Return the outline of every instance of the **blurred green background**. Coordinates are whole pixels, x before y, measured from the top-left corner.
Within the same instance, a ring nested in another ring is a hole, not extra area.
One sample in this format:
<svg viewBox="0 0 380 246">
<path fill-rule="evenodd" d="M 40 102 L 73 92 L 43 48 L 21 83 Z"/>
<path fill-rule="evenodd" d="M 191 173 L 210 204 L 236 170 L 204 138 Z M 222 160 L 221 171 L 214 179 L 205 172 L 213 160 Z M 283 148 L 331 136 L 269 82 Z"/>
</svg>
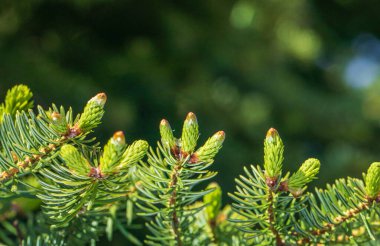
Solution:
<svg viewBox="0 0 380 246">
<path fill-rule="evenodd" d="M 141 1 L 81 0 L 51 1 L 46 0 L 24 1 L 4 1 L 0 2 L 0 97 L 4 96 L 7 89 L 18 83 L 24 83 L 32 88 L 37 103 L 47 107 L 51 102 L 71 106 L 78 112 L 89 98 L 101 90 L 109 94 L 104 122 L 96 133 L 102 144 L 117 130 L 123 130 L 130 141 L 141 137 L 153 143 L 159 139 L 158 125 L 161 118 L 167 118 L 175 130 L 180 131 L 187 112 L 192 111 L 198 115 L 201 132 L 200 140 L 204 141 L 217 130 L 226 130 L 227 140 L 214 168 L 220 172 L 216 179 L 227 193 L 234 190 L 234 178 L 242 172 L 242 165 L 262 163 L 262 142 L 268 128 L 276 127 L 286 144 L 284 168 L 294 172 L 306 157 L 318 157 L 322 162 L 319 184 L 348 175 L 359 178 L 373 160 L 380 160 L 379 142 L 380 132 L 380 2 L 347 0 L 319 1 L 294 0 L 290 1 L 228 1 L 224 0 L 180 1 Z"/>
</svg>

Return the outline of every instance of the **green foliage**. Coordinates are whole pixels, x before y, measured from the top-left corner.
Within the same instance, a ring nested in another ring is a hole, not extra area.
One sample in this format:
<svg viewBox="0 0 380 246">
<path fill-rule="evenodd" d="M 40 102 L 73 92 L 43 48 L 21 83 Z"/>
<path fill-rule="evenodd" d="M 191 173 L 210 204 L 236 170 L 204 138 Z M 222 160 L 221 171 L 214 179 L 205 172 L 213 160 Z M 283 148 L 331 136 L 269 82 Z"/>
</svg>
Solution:
<svg viewBox="0 0 380 246">
<path fill-rule="evenodd" d="M 173 134 L 173 132 L 169 123 L 167 120 L 163 119 L 160 123 L 160 127 L 161 143 L 162 143 L 164 147 L 171 149 L 172 151 L 176 151 L 176 140 Z"/>
<path fill-rule="evenodd" d="M 212 161 L 221 148 L 225 138 L 225 133 L 222 131 L 220 131 L 216 133 L 206 141 L 206 143 L 195 152 L 194 155 L 193 159 L 196 159 L 200 161 Z"/>
<path fill-rule="evenodd" d="M 211 221 L 215 220 L 221 208 L 222 202 L 222 191 L 220 187 L 217 183 L 210 183 L 207 187 L 207 189 L 214 189 L 213 191 L 208 194 L 204 195 L 203 202 L 209 205 L 205 208 L 206 210 L 207 218 L 210 222 Z"/>
<path fill-rule="evenodd" d="M 70 145 L 65 145 L 61 147 L 60 154 L 63 159 L 69 170 L 76 174 L 84 176 L 88 175 L 90 173 L 91 167 L 88 162 L 78 150 L 74 146 Z"/>
<path fill-rule="evenodd" d="M 140 191 L 138 207 L 142 210 L 141 215 L 146 216 L 154 216 L 153 220 L 146 224 L 151 233 L 145 242 L 149 245 L 189 245 L 193 243 L 194 237 L 199 236 L 201 239 L 202 228 L 194 227 L 190 228 L 189 225 L 195 218 L 200 211 L 208 204 L 194 203 L 214 189 L 209 189 L 197 191 L 193 191 L 193 187 L 202 182 L 213 178 L 217 173 L 206 170 L 213 162 L 212 158 L 206 161 L 197 160 L 193 153 L 197 143 L 198 137 L 198 126 L 196 117 L 193 113 L 189 113 L 186 118 L 183 126 L 182 137 L 176 142 L 177 146 L 171 147 L 167 139 L 172 139 L 172 135 L 168 131 L 169 128 L 166 120 L 161 121 L 161 134 L 162 144 L 158 143 L 156 151 L 150 149 L 147 162 L 142 162 L 138 169 L 137 175 L 142 182 L 138 189 Z M 163 126 L 167 129 L 162 130 Z"/>
<path fill-rule="evenodd" d="M 264 166 L 266 174 L 266 175 L 270 180 L 268 181 L 275 182 L 277 178 L 281 175 L 282 167 L 282 163 L 284 159 L 283 155 L 284 147 L 284 146 L 280 137 L 277 131 L 273 128 L 271 128 L 267 133 L 266 137 L 264 141 Z"/>
<path fill-rule="evenodd" d="M 149 147 L 148 143 L 146 141 L 142 140 L 138 140 L 130 145 L 125 151 L 121 157 L 120 163 L 117 165 L 117 169 L 121 171 L 131 167 L 131 165 L 133 165 L 139 162 L 145 155 Z"/>
<path fill-rule="evenodd" d="M 218 245 L 222 246 L 261 245 L 370 244 L 380 239 L 380 206 L 380 166 L 378 162 L 372 163 L 362 180 L 354 178 L 339 179 L 324 189 L 316 188 L 314 192 L 307 192 L 307 184 L 316 179 L 321 166 L 318 159 L 308 158 L 295 173 L 283 172 L 284 145 L 277 131 L 271 127 L 264 141 L 264 165 L 245 167 L 243 175 L 236 179 L 236 191 L 229 195 L 235 202 L 231 205 L 222 206 L 222 188 L 214 181 L 203 189 L 196 186 L 215 177 L 218 173 L 209 170 L 225 139 L 225 133 L 219 130 L 197 149 L 199 133 L 197 119 L 194 113 L 187 114 L 180 139 L 176 139 L 167 120 L 162 120 L 160 124 L 161 143 L 154 150 L 145 140 L 137 140 L 128 145 L 123 132 L 117 130 L 102 148 L 87 136 L 100 123 L 104 113 L 105 93 L 100 93 L 88 101 L 82 113 L 74 117 L 72 110 L 54 106 L 46 110 L 39 106 L 36 111 L 18 106 L 14 114 L 4 112 L 0 125 L 0 242 L 9 245 L 94 245 L 104 236 L 110 241 L 117 230 L 133 245 L 143 244 L 132 231 L 137 228 L 136 217 L 153 218 L 145 224 L 149 232 L 144 242 L 148 245 Z M 24 87 L 17 87 L 7 94 L 7 99 L 14 105 L 25 105 L 24 97 L 16 96 L 15 91 L 30 91 Z M 26 200 L 34 206 L 25 207 Z"/>
<path fill-rule="evenodd" d="M 302 189 L 303 190 L 305 185 L 310 182 L 314 179 L 316 179 L 316 175 L 318 174 L 320 167 L 320 161 L 314 158 L 310 158 L 303 163 L 297 172 L 292 175 L 289 179 L 286 184 L 288 188 L 289 191 L 295 196 L 302 193 Z"/>
<path fill-rule="evenodd" d="M 199 138 L 198 124 L 197 119 L 194 113 L 190 112 L 187 116 L 184 122 L 182 131 L 181 142 L 181 152 L 183 155 L 187 155 L 191 154 L 194 150 L 197 144 L 198 136 Z"/>
<path fill-rule="evenodd" d="M 115 171 L 115 166 L 119 163 L 121 159 L 126 146 L 125 137 L 123 132 L 119 131 L 118 133 L 117 131 L 104 147 L 104 150 L 102 155 L 100 159 L 100 167 L 104 175 L 108 175 L 113 174 L 111 173 Z"/>
<path fill-rule="evenodd" d="M 53 228 L 70 226 L 70 222 L 76 218 L 80 218 L 82 214 L 93 217 L 102 216 L 106 218 L 110 215 L 111 204 L 117 206 L 120 201 L 125 201 L 133 184 L 128 174 L 129 169 L 144 157 L 148 147 L 145 141 L 140 140 L 133 143 L 129 146 L 120 158 L 120 154 L 115 155 L 115 159 L 111 160 L 112 162 L 108 159 L 110 148 L 109 144 L 116 141 L 113 136 L 105 147 L 102 158 L 99 158 L 99 149 L 94 149 L 89 152 L 83 149 L 87 159 L 74 147 L 70 145 L 63 146 L 60 151 L 62 159 L 54 162 L 51 166 L 40 171 L 41 176 L 39 177 L 41 185 L 45 192 L 37 196 L 43 201 L 46 213 L 52 221 Z M 118 137 L 120 133 L 114 134 Z M 113 164 L 110 167 L 107 163 Z"/>
<path fill-rule="evenodd" d="M 104 112 L 103 108 L 107 99 L 106 94 L 104 93 L 100 93 L 96 95 L 96 96 L 89 100 L 85 107 L 83 112 L 75 126 L 75 130 L 79 131 L 80 132 L 87 132 L 92 129 L 99 125 L 101 123 L 101 119 L 104 113 Z"/>
<path fill-rule="evenodd" d="M 239 229 L 243 231 L 245 239 L 249 244 L 272 245 L 280 245 L 331 244 L 360 244 L 377 239 L 380 235 L 378 223 L 379 217 L 379 208 L 377 201 L 373 203 L 373 198 L 379 196 L 379 185 L 377 181 L 377 164 L 372 164 L 366 176 L 366 183 L 371 185 L 364 186 L 364 181 L 351 178 L 337 180 L 334 185 L 327 185 L 326 189 L 316 189 L 314 193 L 304 193 L 306 184 L 313 180 L 319 171 L 320 165 L 318 159 L 310 158 L 303 163 L 298 171 L 290 176 L 289 172 L 281 178 L 282 170 L 278 170 L 278 165 L 264 165 L 265 171 L 259 166 L 253 166 L 249 169 L 245 168 L 245 176 L 241 175 L 237 180 L 236 192 L 230 195 L 235 201 L 232 209 L 242 217 L 230 220 L 237 224 Z M 270 129 L 264 142 L 264 153 L 271 157 L 267 160 L 283 160 L 282 142 L 277 133 L 274 129 Z M 273 168 L 278 175 L 276 179 L 271 179 L 268 183 L 268 168 Z M 277 137 L 276 141 L 272 141 L 273 136 Z M 282 143 L 280 144 L 268 145 L 274 143 Z"/>
<path fill-rule="evenodd" d="M 368 170 L 366 175 L 365 176 L 365 182 L 366 186 L 365 186 L 368 196 L 373 199 L 377 197 L 380 193 L 380 163 L 378 162 L 374 162 L 376 163 L 372 163 Z"/>
<path fill-rule="evenodd" d="M 23 85 L 17 85 L 15 86 L 9 90 L 7 92 L 4 103 L 0 105 L 0 120 L 1 122 L 1 117 L 3 113 L 7 113 L 13 116 L 16 115 L 17 110 L 18 111 L 26 111 L 31 108 L 33 107 L 33 101 L 32 99 L 33 95 L 29 88 L 27 86 Z"/>
</svg>

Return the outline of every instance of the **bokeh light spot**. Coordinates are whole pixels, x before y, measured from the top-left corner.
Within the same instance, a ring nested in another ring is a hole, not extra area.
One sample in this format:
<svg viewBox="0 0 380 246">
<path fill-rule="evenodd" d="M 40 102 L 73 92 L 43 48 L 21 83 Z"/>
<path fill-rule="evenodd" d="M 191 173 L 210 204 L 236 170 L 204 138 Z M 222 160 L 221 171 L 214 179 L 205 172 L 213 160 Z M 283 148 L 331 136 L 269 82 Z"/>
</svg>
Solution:
<svg viewBox="0 0 380 246">
<path fill-rule="evenodd" d="M 253 7 L 250 3 L 243 1 L 238 1 L 233 7 L 231 12 L 230 21 L 232 26 L 238 29 L 243 29 L 249 27 L 251 24 L 255 14 L 255 11 Z"/>
</svg>

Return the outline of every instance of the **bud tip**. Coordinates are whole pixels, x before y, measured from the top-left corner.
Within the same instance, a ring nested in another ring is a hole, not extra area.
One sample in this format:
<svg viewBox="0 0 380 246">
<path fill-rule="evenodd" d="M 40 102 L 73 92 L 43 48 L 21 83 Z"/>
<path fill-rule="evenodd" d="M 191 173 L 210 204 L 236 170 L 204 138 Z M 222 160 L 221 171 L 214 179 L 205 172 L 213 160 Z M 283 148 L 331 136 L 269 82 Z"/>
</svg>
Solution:
<svg viewBox="0 0 380 246">
<path fill-rule="evenodd" d="M 162 119 L 160 123 L 160 126 L 168 126 L 169 124 L 169 123 L 166 119 Z"/>
<path fill-rule="evenodd" d="M 225 132 L 223 131 L 218 131 L 216 134 L 219 138 L 224 139 L 225 137 Z"/>
<path fill-rule="evenodd" d="M 118 131 L 116 132 L 115 132 L 113 136 L 113 140 L 119 144 L 125 144 L 125 136 L 123 132 L 122 131 Z"/>
<path fill-rule="evenodd" d="M 96 101 L 99 105 L 103 105 L 105 104 L 107 99 L 107 95 L 104 93 L 98 93 L 94 98 L 93 96 L 93 100 Z"/>
<path fill-rule="evenodd" d="M 53 112 L 51 115 L 51 119 L 54 121 L 56 121 L 60 119 L 61 119 L 61 114 L 57 112 Z"/>
<path fill-rule="evenodd" d="M 197 120 L 196 116 L 193 112 L 189 112 L 187 115 L 186 120 L 188 121 L 192 121 L 197 122 Z"/>
<path fill-rule="evenodd" d="M 274 136 L 278 135 L 278 133 L 276 129 L 274 128 L 270 128 L 267 133 L 266 136 L 266 138 L 274 137 Z"/>
</svg>

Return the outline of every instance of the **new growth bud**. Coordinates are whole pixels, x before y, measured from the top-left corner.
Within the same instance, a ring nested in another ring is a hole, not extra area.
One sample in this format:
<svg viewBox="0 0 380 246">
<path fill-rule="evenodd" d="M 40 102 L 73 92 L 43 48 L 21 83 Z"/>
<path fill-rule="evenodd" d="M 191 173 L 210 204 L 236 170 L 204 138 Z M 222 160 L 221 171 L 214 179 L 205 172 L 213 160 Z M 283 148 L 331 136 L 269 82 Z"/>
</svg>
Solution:
<svg viewBox="0 0 380 246">
<path fill-rule="evenodd" d="M 126 146 L 124 133 L 121 131 L 117 131 L 104 147 L 104 151 L 103 154 L 100 159 L 100 170 L 101 170 L 103 174 L 107 175 L 113 172 L 116 166 L 120 160 L 123 154 L 125 147 Z"/>
<path fill-rule="evenodd" d="M 90 99 L 86 105 L 82 114 L 79 120 L 76 124 L 75 128 L 80 132 L 87 132 L 91 130 L 100 124 L 102 116 L 103 116 L 104 112 L 104 106 L 107 99 L 107 97 L 105 93 L 99 93 L 94 97 Z"/>
<path fill-rule="evenodd" d="M 282 169 L 282 163 L 284 159 L 283 155 L 284 147 L 283 143 L 276 129 L 272 128 L 270 128 L 267 133 L 266 137 L 264 141 L 264 166 L 267 178 L 268 178 L 274 181 L 277 180 L 278 176 L 281 175 Z"/>
<path fill-rule="evenodd" d="M 302 164 L 298 171 L 291 176 L 287 182 L 287 185 L 288 191 L 292 193 L 295 197 L 299 196 L 302 192 L 306 184 L 310 182 L 315 179 L 316 179 L 316 176 L 319 172 L 320 167 L 320 163 L 318 159 L 313 158 L 309 158 Z"/>
<path fill-rule="evenodd" d="M 139 140 L 134 142 L 129 146 L 128 147 L 123 154 L 119 166 L 118 164 L 118 169 L 120 170 L 124 170 L 129 167 L 137 163 L 144 157 L 147 152 L 149 146 L 147 142 L 143 140 Z"/>
<path fill-rule="evenodd" d="M 69 131 L 69 127 L 65 117 L 61 117 L 63 116 L 61 114 L 57 112 L 53 112 L 50 117 L 51 117 L 51 127 L 60 135 L 64 135 Z"/>
<path fill-rule="evenodd" d="M 102 107 L 104 107 L 105 103 L 106 103 L 107 97 L 105 93 L 98 93 L 98 94 L 89 100 L 89 103 L 93 102 L 98 105 Z"/>
<path fill-rule="evenodd" d="M 173 134 L 172 128 L 171 127 L 169 123 L 166 119 L 162 119 L 160 123 L 160 129 L 161 141 L 164 147 L 166 147 L 172 150 L 174 150 L 176 147 L 176 140 Z"/>
<path fill-rule="evenodd" d="M 194 150 L 196 146 L 199 135 L 198 128 L 198 124 L 197 119 L 194 113 L 190 112 L 187 116 L 184 122 L 182 133 L 181 142 L 181 147 L 182 153 L 186 155 L 191 154 Z"/>
<path fill-rule="evenodd" d="M 205 195 L 203 200 L 205 204 L 209 204 L 206 208 L 206 212 L 208 220 L 209 221 L 214 221 L 218 215 L 221 208 L 222 200 L 222 191 L 220 187 L 217 183 L 213 182 L 214 183 L 210 183 L 207 187 L 207 190 L 211 189 L 215 189 L 210 193 L 206 195 Z"/>
<path fill-rule="evenodd" d="M 192 162 L 207 161 L 209 161 L 213 159 L 219 151 L 220 150 L 225 139 L 225 135 L 224 131 L 219 131 L 216 133 L 206 141 L 206 143 L 195 152 L 192 157 Z"/>
<path fill-rule="evenodd" d="M 380 193 L 380 162 L 375 162 L 371 164 L 365 176 L 365 189 L 367 194 L 370 199 L 375 199 Z"/>
<path fill-rule="evenodd" d="M 60 154 L 68 168 L 75 173 L 84 176 L 88 176 L 90 172 L 91 168 L 90 164 L 88 162 L 83 156 L 74 146 L 70 145 L 63 145 L 60 151 Z"/>
<path fill-rule="evenodd" d="M 117 131 L 119 132 L 115 132 L 112 138 L 111 137 L 112 144 L 116 146 L 120 146 L 125 145 L 126 141 L 125 143 L 125 137 L 123 132 L 121 131 Z"/>
<path fill-rule="evenodd" d="M 33 107 L 33 101 L 32 99 L 33 95 L 29 88 L 27 86 L 23 85 L 17 85 L 8 90 L 5 99 L 4 108 L 4 112 L 13 115 L 15 115 L 17 111 L 25 111 Z"/>
</svg>

